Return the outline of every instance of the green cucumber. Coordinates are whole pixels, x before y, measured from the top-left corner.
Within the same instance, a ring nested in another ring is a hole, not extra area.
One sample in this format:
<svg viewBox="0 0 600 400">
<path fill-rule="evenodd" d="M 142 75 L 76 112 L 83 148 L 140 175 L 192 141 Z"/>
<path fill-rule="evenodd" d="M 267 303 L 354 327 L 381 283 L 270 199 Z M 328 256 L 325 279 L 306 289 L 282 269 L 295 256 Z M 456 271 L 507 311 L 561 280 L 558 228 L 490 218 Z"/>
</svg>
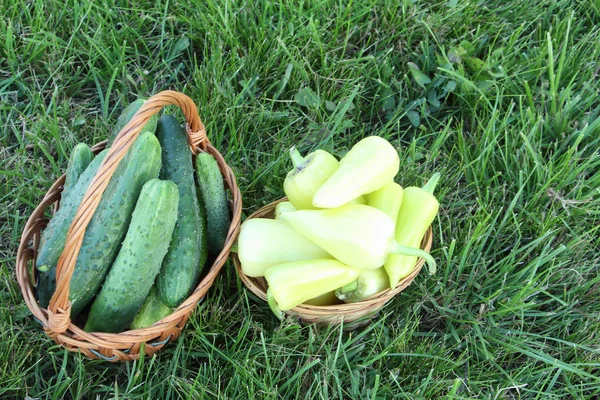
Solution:
<svg viewBox="0 0 600 400">
<path fill-rule="evenodd" d="M 159 295 L 155 285 L 151 289 L 148 295 L 139 311 L 135 316 L 133 321 L 129 327 L 131 329 L 140 329 L 148 327 L 154 324 L 154 323 L 171 314 L 173 310 L 162 301 Z"/>
<path fill-rule="evenodd" d="M 152 179 L 144 185 L 132 215 L 131 221 L 121 248 L 108 274 L 100 291 L 92 304 L 84 330 L 88 331 L 117 333 L 122 331 L 131 324 L 149 293 L 160 270 L 162 261 L 167 252 L 177 218 L 177 213 L 179 198 L 177 186 L 173 182 L 156 179 Z"/>
<path fill-rule="evenodd" d="M 198 200 L 195 184 L 191 150 L 187 141 L 187 136 L 177 119 L 169 115 L 163 115 L 159 120 L 156 136 L 162 146 L 162 167 L 159 178 L 172 181 L 177 185 L 179 192 L 179 207 L 177 221 L 173 234 L 173 241 L 163 262 L 160 273 L 157 278 L 157 287 L 160 297 L 167 306 L 174 308 L 186 299 L 198 283 L 201 271 L 207 258 L 206 227 Z"/>
<path fill-rule="evenodd" d="M 147 99 L 137 99 L 128 105 L 122 112 L 118 118 L 112 130 L 110 135 L 106 146 L 111 147 L 118 134 L 124 127 L 133 117 L 141 107 Z M 155 133 L 157 124 L 157 116 L 153 115 L 149 120 L 143 127 L 141 132 L 148 132 Z"/>
<path fill-rule="evenodd" d="M 62 198 L 60 207 L 56 213 L 51 219 L 42 233 L 40 245 L 38 251 L 36 262 L 36 267 L 41 271 L 47 271 L 51 266 L 55 265 L 64 247 L 67 232 L 86 191 L 108 152 L 108 150 L 104 150 L 91 162 L 72 189 L 68 195 Z"/>
<path fill-rule="evenodd" d="M 36 268 L 40 273 L 37 282 L 37 295 L 39 300 L 39 304 L 43 307 L 47 307 L 55 288 L 55 270 L 58 259 L 64 248 L 66 238 L 69 228 L 86 191 L 101 165 L 109 150 L 104 150 L 95 157 L 66 196 L 61 199 L 61 206 L 51 219 L 42 233 L 37 255 L 36 260 Z"/>
<path fill-rule="evenodd" d="M 65 182 L 63 186 L 62 197 L 66 197 L 81 175 L 83 173 L 94 157 L 93 153 L 88 145 L 84 143 L 78 143 L 73 149 L 69 159 L 65 176 Z"/>
<path fill-rule="evenodd" d="M 207 153 L 201 153 L 196 156 L 195 167 L 196 175 L 204 203 L 207 220 L 207 235 L 209 251 L 214 255 L 218 255 L 223 248 L 229 228 L 231 223 L 227 198 L 222 174 L 214 157 Z"/>
</svg>

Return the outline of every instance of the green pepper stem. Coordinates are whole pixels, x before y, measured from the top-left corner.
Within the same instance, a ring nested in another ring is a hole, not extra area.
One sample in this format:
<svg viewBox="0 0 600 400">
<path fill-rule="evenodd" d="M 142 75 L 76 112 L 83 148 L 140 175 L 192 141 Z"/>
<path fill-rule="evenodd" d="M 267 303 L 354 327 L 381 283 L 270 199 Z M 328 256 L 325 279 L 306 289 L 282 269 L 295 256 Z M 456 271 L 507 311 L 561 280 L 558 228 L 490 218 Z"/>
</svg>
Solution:
<svg viewBox="0 0 600 400">
<path fill-rule="evenodd" d="M 279 307 L 270 289 L 268 289 L 266 295 L 268 304 L 271 310 L 279 320 L 283 320 L 284 314 L 284 313 Z"/>
<path fill-rule="evenodd" d="M 335 295 L 338 299 L 343 301 L 353 297 L 354 297 L 352 293 L 359 289 L 359 284 L 358 279 L 357 279 L 353 281 L 344 286 L 339 288 L 335 291 Z"/>
<path fill-rule="evenodd" d="M 295 169 L 303 169 L 305 164 L 306 160 L 296 148 L 294 145 L 290 150 L 290 157 L 292 161 L 293 165 Z"/>
<path fill-rule="evenodd" d="M 419 249 L 402 245 L 396 241 L 393 241 L 390 253 L 402 255 L 407 256 L 413 256 L 423 258 L 427 262 L 429 269 L 430 276 L 436 273 L 436 263 L 434 258 L 427 252 L 421 249 Z"/>
<path fill-rule="evenodd" d="M 429 180 L 422 188 L 423 190 L 433 194 L 434 191 L 438 183 L 441 176 L 441 174 L 439 173 L 434 173 L 434 174 Z"/>
</svg>

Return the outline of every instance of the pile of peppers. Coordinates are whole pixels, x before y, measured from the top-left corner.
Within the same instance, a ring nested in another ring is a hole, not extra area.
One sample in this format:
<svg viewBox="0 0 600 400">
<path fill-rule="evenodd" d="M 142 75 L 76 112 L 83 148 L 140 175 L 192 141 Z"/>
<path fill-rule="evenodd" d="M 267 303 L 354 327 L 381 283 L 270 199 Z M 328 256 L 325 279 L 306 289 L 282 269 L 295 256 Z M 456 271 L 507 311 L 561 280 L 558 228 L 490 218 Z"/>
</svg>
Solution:
<svg viewBox="0 0 600 400">
<path fill-rule="evenodd" d="M 267 300 L 276 317 L 283 318 L 283 312 L 301 304 L 328 305 L 344 302 L 358 302 L 389 288 L 393 288 L 415 268 L 418 258 L 423 258 L 428 264 L 430 273 L 435 273 L 436 265 L 434 258 L 419 247 L 426 231 L 438 213 L 439 203 L 433 194 L 440 177 L 436 172 L 423 187 L 403 187 L 395 182 L 399 169 L 398 151 L 386 140 L 377 136 L 369 136 L 356 143 L 340 161 L 324 150 L 317 150 L 304 157 L 293 147 L 290 152 L 293 167 L 284 181 L 284 191 L 289 201 L 277 204 L 274 219 L 256 218 L 247 220 L 242 224 L 238 240 L 238 255 L 244 274 L 253 277 L 265 277 L 268 284 Z"/>
</svg>

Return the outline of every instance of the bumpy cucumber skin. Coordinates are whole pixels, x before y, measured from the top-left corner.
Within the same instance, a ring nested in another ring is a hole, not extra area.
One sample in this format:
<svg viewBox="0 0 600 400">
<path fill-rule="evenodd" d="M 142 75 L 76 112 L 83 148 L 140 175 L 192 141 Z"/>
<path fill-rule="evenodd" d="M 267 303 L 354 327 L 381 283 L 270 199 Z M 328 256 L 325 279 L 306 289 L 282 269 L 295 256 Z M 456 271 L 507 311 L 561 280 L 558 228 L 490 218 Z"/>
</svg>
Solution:
<svg viewBox="0 0 600 400">
<path fill-rule="evenodd" d="M 161 147 L 153 133 L 143 132 L 136 140 L 115 171 L 87 228 L 85 234 L 71 281 L 70 287 L 71 315 L 75 316 L 90 302 L 98 291 L 115 257 L 125 235 L 130 221 L 132 213 L 143 186 L 148 180 L 157 179 L 161 165 Z"/>
<path fill-rule="evenodd" d="M 123 331 L 134 319 L 148 295 L 159 272 L 163 258 L 167 252 L 177 217 L 178 201 L 178 188 L 173 182 L 153 179 L 145 184 L 139 197 L 123 244 L 106 278 L 102 288 L 93 303 L 84 329 L 88 331 L 117 333 Z"/>
<path fill-rule="evenodd" d="M 139 110 L 146 100 L 147 99 L 137 99 L 128 105 L 122 112 L 118 118 L 112 130 L 110 135 L 106 146 L 110 147 L 118 134 L 122 129 L 133 117 L 138 110 Z M 150 132 L 154 134 L 156 130 L 157 124 L 157 116 L 153 115 L 149 120 L 143 127 L 141 132 Z"/>
<path fill-rule="evenodd" d="M 192 156 L 185 133 L 177 119 L 169 115 L 163 115 L 159 120 L 156 136 L 162 147 L 162 167 L 159 178 L 173 181 L 179 189 L 179 206 L 177 220 L 173 234 L 173 240 L 163 263 L 156 283 L 160 297 L 167 306 L 174 308 L 186 299 L 196 286 L 207 257 L 207 250 L 205 228 L 200 210 L 195 186 Z"/>
<path fill-rule="evenodd" d="M 104 150 L 95 157 L 80 177 L 67 195 L 61 199 L 61 206 L 52 218 L 42 233 L 40 244 L 36 260 L 36 267 L 40 272 L 37 284 L 37 292 L 39 303 L 42 307 L 47 307 L 55 288 L 55 270 L 58 259 L 63 251 L 68 230 L 86 191 L 108 152 L 108 150 Z"/>
<path fill-rule="evenodd" d="M 94 157 L 93 153 L 88 145 L 84 143 L 78 143 L 73 149 L 69 159 L 65 176 L 65 181 L 61 195 L 64 199 L 66 197 L 79 178 L 83 173 Z"/>
<path fill-rule="evenodd" d="M 196 175 L 204 203 L 207 220 L 207 235 L 209 251 L 214 255 L 218 255 L 223 248 L 230 225 L 229 209 L 225 189 L 223 178 L 219 170 L 218 165 L 213 156 L 207 153 L 201 153 L 196 156 L 195 167 Z"/>
<path fill-rule="evenodd" d="M 155 284 L 151 289 L 148 295 L 139 311 L 135 316 L 133 321 L 129 327 L 131 329 L 140 329 L 148 327 L 154 324 L 154 323 L 171 314 L 173 310 L 165 304 L 161 299 L 156 288 Z"/>
</svg>

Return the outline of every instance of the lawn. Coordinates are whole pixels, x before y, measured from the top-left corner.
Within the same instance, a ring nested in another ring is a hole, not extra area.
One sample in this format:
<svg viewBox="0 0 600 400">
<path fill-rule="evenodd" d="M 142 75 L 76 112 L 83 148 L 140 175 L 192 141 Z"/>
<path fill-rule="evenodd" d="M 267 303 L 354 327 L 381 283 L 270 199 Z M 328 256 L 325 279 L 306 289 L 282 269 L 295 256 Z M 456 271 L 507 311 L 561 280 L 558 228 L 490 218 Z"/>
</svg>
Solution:
<svg viewBox="0 0 600 400">
<path fill-rule="evenodd" d="M 0 239 L 0 397 L 52 399 L 70 398 L 169 399 L 183 398 L 414 399 L 578 399 L 600 397 L 600 0 L 449 1 L 385 0 L 343 1 L 237 1 L 98 2 L 0 0 Z M 433 255 L 439 264 L 436 276 L 422 272 L 411 286 L 395 298 L 367 326 L 348 333 L 341 327 L 304 326 L 291 318 L 279 322 L 264 302 L 245 290 L 232 265 L 228 263 L 191 318 L 182 336 L 151 358 L 139 362 L 111 364 L 64 351 L 46 336 L 25 305 L 15 278 L 15 253 L 25 221 L 53 182 L 63 173 L 71 150 L 79 141 L 93 144 L 105 139 L 123 108 L 139 96 L 147 97 L 167 88 L 184 92 L 196 102 L 210 139 L 233 168 L 242 192 L 245 215 L 283 196 L 282 182 L 291 166 L 287 151 L 294 144 L 304 153 L 321 147 L 340 157 L 362 137 L 377 134 L 399 148 L 401 186 L 422 185 L 435 171 L 443 174 L 436 193 L 442 207 L 433 225 Z"/>
</svg>

